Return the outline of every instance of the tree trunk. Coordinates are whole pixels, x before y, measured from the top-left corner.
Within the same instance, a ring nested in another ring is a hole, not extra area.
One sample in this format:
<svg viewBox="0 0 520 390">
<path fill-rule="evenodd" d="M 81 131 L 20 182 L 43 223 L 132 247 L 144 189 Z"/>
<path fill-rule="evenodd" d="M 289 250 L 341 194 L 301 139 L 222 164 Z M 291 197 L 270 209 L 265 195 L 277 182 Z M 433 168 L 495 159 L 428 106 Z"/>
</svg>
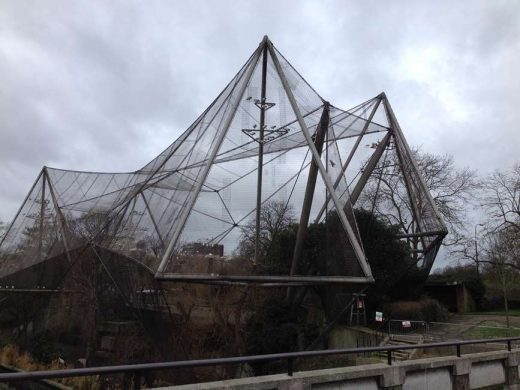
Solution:
<svg viewBox="0 0 520 390">
<path fill-rule="evenodd" d="M 505 275 L 502 275 L 502 282 L 504 301 L 504 305 L 506 320 L 506 325 L 508 329 L 510 326 L 509 316 L 508 309 L 508 293 L 505 279 Z"/>
</svg>

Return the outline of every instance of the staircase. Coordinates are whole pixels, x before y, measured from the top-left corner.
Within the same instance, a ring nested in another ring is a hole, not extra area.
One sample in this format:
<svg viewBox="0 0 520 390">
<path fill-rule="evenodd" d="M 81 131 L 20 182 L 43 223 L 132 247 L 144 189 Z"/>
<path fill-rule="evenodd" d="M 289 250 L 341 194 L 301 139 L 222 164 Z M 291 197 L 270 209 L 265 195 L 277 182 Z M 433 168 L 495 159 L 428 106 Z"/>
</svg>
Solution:
<svg viewBox="0 0 520 390">
<path fill-rule="evenodd" d="M 424 337 L 421 335 L 410 334 L 412 335 L 397 335 L 387 336 L 384 340 L 379 346 L 405 346 L 421 344 L 424 342 Z M 412 360 L 417 351 L 416 347 L 415 349 L 399 350 L 392 351 L 392 356 L 393 360 L 402 361 L 408 360 Z M 387 356 L 386 351 L 378 352 L 378 356 L 386 362 Z"/>
</svg>

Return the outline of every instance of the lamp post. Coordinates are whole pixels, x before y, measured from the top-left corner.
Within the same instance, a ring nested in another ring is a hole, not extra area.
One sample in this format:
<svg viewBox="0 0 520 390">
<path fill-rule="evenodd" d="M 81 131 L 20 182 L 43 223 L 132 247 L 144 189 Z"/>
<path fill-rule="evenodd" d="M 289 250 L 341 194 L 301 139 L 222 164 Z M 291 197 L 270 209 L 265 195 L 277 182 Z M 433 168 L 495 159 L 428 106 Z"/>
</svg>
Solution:
<svg viewBox="0 0 520 390">
<path fill-rule="evenodd" d="M 475 254 L 475 259 L 476 265 L 477 277 L 480 278 L 479 265 L 478 252 L 477 233 L 477 227 L 480 226 L 484 226 L 484 224 L 480 223 L 481 224 L 476 224 L 474 228 L 474 236 Z"/>
</svg>

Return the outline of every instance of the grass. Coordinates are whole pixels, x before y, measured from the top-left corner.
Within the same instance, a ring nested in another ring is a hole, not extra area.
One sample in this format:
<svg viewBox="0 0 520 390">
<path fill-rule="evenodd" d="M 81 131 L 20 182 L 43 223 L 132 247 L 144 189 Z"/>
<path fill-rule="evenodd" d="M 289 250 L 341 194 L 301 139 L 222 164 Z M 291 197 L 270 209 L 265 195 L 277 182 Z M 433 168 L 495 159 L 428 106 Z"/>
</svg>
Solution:
<svg viewBox="0 0 520 390">
<path fill-rule="evenodd" d="M 495 315 L 504 316 L 506 315 L 505 310 L 496 310 L 492 311 L 485 311 L 471 312 L 465 314 L 472 315 Z M 520 309 L 510 309 L 508 312 L 509 316 L 520 316 Z"/>
<path fill-rule="evenodd" d="M 43 364 L 35 360 L 26 352 L 22 351 L 16 346 L 12 344 L 9 344 L 0 349 L 0 363 L 10 367 L 12 367 L 26 371 L 50 370 L 55 369 L 74 368 L 71 366 L 62 366 L 55 362 L 48 364 Z M 65 378 L 58 381 L 61 383 L 74 389 L 83 390 L 92 390 L 100 388 L 97 383 L 97 377 L 74 377 L 72 378 Z"/>
<path fill-rule="evenodd" d="M 492 338 L 513 337 L 520 336 L 520 329 L 516 328 L 508 328 L 501 326 L 477 326 L 470 329 L 463 334 L 465 339 L 485 339 Z"/>
</svg>

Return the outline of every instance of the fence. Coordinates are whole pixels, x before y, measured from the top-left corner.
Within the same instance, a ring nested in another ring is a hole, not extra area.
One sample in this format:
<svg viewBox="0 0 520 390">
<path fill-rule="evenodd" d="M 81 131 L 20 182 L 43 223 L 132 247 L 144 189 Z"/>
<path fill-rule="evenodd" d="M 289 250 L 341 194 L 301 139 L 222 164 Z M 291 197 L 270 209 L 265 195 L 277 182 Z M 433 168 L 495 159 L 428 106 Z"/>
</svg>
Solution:
<svg viewBox="0 0 520 390">
<path fill-rule="evenodd" d="M 447 323 L 441 322 L 411 321 L 407 320 L 389 320 L 387 326 L 387 332 L 390 339 L 406 336 L 408 338 L 431 342 L 436 341 L 463 340 L 500 338 L 520 336 L 520 328 L 472 324 Z"/>
<path fill-rule="evenodd" d="M 385 352 L 387 357 L 387 364 L 392 366 L 392 352 L 419 348 L 423 349 L 445 347 L 454 347 L 458 358 L 462 355 L 462 346 L 484 344 L 491 342 L 500 342 L 507 346 L 507 350 L 511 351 L 513 341 L 519 341 L 520 337 L 503 338 L 478 340 L 464 340 L 452 342 L 428 343 L 416 345 L 388 345 L 376 347 L 336 349 L 260 355 L 212 359 L 140 364 L 72 369 L 13 373 L 0 374 L 0 383 L 5 383 L 25 381 L 39 381 L 47 379 L 102 375 L 124 373 L 130 373 L 134 375 L 134 389 L 141 389 L 141 375 L 148 371 L 210 366 L 237 365 L 247 363 L 252 363 L 278 361 L 287 361 L 287 375 L 292 376 L 294 363 L 296 359 L 337 355 L 346 355 L 364 353 Z"/>
</svg>

